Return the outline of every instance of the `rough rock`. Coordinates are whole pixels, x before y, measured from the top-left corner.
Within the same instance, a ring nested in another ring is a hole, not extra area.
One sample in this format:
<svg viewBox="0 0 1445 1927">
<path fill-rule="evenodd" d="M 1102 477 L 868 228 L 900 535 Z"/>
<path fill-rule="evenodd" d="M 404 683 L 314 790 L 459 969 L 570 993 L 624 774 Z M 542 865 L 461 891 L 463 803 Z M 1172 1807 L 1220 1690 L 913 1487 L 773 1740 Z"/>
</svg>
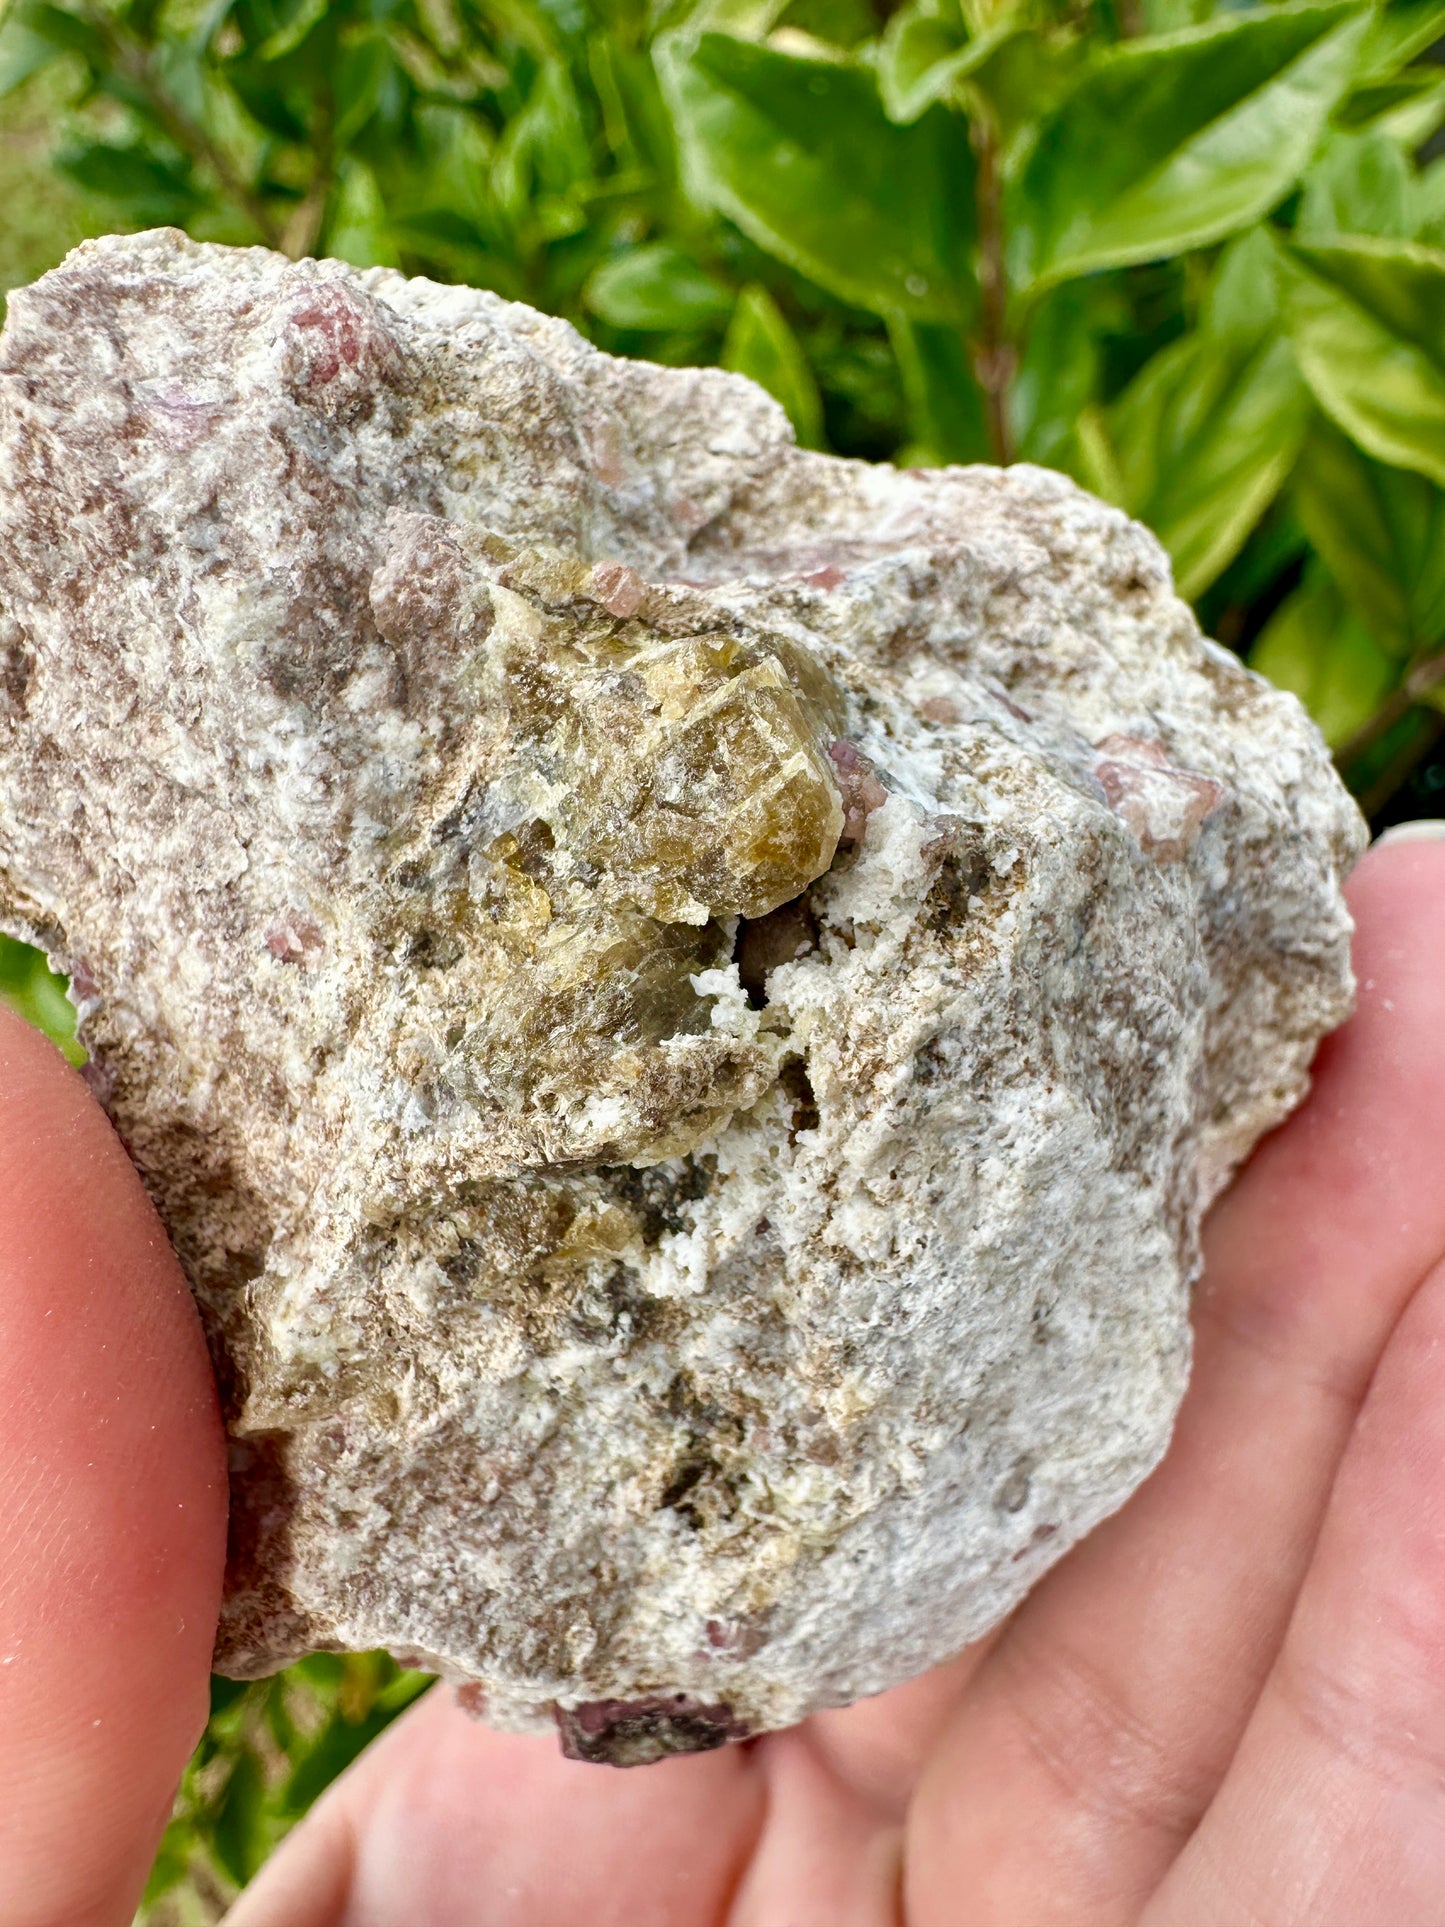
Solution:
<svg viewBox="0 0 1445 1927">
<path fill-rule="evenodd" d="M 1364 831 L 1303 711 L 1200 636 L 1149 533 L 1040 469 L 898 472 L 798 451 L 778 408 L 739 378 L 609 359 L 562 324 L 486 294 L 157 233 L 90 243 L 12 302 L 0 362 L 0 916 L 70 975 L 93 1079 L 176 1241 L 206 1322 L 232 1435 L 235 1527 L 218 1666 L 244 1678 L 314 1648 L 387 1648 L 464 1683 L 469 1702 L 503 1727 L 557 1726 L 570 1752 L 628 1763 L 773 1727 L 911 1676 L 989 1627 L 1159 1460 L 1185 1383 L 1199 1212 L 1249 1147 L 1301 1097 L 1313 1047 L 1349 1007 L 1348 922 L 1338 887 Z"/>
</svg>

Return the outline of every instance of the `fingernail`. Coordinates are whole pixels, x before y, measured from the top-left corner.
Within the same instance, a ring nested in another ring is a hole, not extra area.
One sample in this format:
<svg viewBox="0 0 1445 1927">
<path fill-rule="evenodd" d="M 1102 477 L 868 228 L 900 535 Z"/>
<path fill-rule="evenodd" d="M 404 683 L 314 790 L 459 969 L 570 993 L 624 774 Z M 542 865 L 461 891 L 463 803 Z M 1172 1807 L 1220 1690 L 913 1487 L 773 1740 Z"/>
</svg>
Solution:
<svg viewBox="0 0 1445 1927">
<path fill-rule="evenodd" d="M 1420 819 L 1397 824 L 1385 830 L 1377 839 L 1378 844 L 1409 841 L 1445 840 L 1445 819 Z"/>
</svg>

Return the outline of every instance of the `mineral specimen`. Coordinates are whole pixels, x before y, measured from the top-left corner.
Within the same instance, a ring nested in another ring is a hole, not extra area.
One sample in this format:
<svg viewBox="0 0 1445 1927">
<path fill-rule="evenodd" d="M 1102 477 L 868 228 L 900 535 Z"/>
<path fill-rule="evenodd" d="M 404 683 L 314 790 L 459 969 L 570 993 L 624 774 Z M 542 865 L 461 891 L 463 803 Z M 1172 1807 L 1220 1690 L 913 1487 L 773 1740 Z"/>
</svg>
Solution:
<svg viewBox="0 0 1445 1927">
<path fill-rule="evenodd" d="M 498 1725 L 555 1725 L 575 1755 L 631 1763 L 773 1727 L 911 1676 L 984 1630 L 1158 1461 L 1183 1390 L 1200 1210 L 1240 1158 L 1301 1096 L 1313 1046 L 1349 1005 L 1348 923 L 1338 886 L 1363 830 L 1302 710 L 1200 637 L 1153 538 L 1061 477 L 1034 469 L 895 472 L 798 451 L 776 406 L 739 378 L 611 360 L 559 322 L 475 291 L 191 242 L 166 231 L 88 244 L 12 304 L 0 358 L 0 916 L 70 975 L 93 1079 L 173 1234 L 206 1321 L 233 1438 L 234 1537 L 218 1665 L 248 1677 L 311 1649 L 385 1647 L 454 1678 Z"/>
</svg>

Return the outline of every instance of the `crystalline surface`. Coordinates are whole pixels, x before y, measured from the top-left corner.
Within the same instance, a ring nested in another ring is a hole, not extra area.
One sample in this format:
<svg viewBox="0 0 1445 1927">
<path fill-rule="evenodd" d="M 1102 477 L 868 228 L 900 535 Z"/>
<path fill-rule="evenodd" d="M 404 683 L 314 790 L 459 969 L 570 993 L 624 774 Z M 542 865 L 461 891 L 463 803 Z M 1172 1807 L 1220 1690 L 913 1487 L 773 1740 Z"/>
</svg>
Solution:
<svg viewBox="0 0 1445 1927">
<path fill-rule="evenodd" d="M 1157 1462 L 1183 1389 L 1199 1210 L 1249 1146 L 1299 1099 L 1314 1044 L 1349 1008 L 1348 925 L 1338 886 L 1364 832 L 1303 712 L 1199 636 L 1152 537 L 1056 476 L 1027 468 L 899 474 L 796 451 L 774 405 L 736 377 L 611 361 L 557 323 L 487 295 L 158 234 L 90 244 L 13 303 L 0 354 L 0 920 L 71 974 L 95 1082 L 174 1235 L 206 1320 L 233 1434 L 235 1529 L 219 1665 L 247 1676 L 315 1647 L 387 1647 L 445 1671 L 500 1725 L 554 1724 L 577 1756 L 628 1763 L 721 1743 L 904 1679 L 985 1629 Z"/>
</svg>

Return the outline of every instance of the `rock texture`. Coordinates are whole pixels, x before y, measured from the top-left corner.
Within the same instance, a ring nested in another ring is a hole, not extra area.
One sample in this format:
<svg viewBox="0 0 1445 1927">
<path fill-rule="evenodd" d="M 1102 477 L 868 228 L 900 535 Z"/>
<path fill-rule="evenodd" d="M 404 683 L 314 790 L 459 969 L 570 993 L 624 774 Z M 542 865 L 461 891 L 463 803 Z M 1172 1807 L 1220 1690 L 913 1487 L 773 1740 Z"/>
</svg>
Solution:
<svg viewBox="0 0 1445 1927">
<path fill-rule="evenodd" d="M 208 1326 L 233 1438 L 235 1536 L 218 1665 L 246 1677 L 310 1649 L 382 1646 L 458 1680 L 499 1725 L 555 1725 L 575 1755 L 631 1763 L 777 1725 L 911 1676 L 984 1630 L 1148 1472 L 1163 1451 L 1188 1370 L 1186 1307 L 1201 1207 L 1253 1142 L 1300 1098 L 1313 1046 L 1349 1007 L 1348 924 L 1338 885 L 1364 834 L 1303 711 L 1200 637 L 1152 537 L 1058 476 L 1032 469 L 894 472 L 797 451 L 775 405 L 739 378 L 610 360 L 559 323 L 481 292 L 192 243 L 169 231 L 87 244 L 11 305 L 0 367 L 0 919 L 70 974 L 95 1082 L 174 1235 Z"/>
</svg>

